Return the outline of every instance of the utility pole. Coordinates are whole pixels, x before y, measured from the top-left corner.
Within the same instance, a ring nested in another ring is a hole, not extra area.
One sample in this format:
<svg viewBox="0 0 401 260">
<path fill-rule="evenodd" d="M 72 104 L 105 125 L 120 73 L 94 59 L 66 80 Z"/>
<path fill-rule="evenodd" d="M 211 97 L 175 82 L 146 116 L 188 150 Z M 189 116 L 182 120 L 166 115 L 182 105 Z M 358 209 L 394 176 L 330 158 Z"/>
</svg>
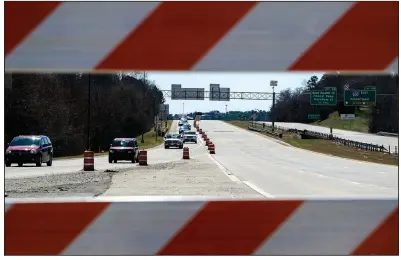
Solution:
<svg viewBox="0 0 401 260">
<path fill-rule="evenodd" d="M 271 86 L 273 90 L 272 101 L 271 117 L 272 123 L 273 132 L 274 130 L 275 124 L 274 120 L 275 110 L 275 94 L 274 89 L 277 85 L 278 83 L 279 82 L 275 80 L 271 80 L 270 82 L 270 86 Z"/>
<path fill-rule="evenodd" d="M 156 130 L 155 133 L 155 139 L 157 142 L 158 129 L 158 125 L 156 105 L 156 97 L 154 94 L 153 99 L 154 114 L 155 130 Z"/>
<path fill-rule="evenodd" d="M 90 131 L 91 127 L 90 122 L 91 118 L 90 114 L 91 110 L 91 75 L 92 74 L 88 73 L 88 94 L 87 111 L 87 151 L 90 151 L 91 147 L 90 146 Z"/>
<path fill-rule="evenodd" d="M 183 117 L 185 112 L 184 107 L 184 103 L 182 103 L 183 109 L 183 115 L 182 113 Z"/>
<path fill-rule="evenodd" d="M 143 72 L 143 76 L 142 80 L 144 85 L 146 85 L 146 72 Z M 144 143 L 144 133 L 142 133 L 141 139 L 141 143 Z M 146 96 L 146 91 L 145 94 Z"/>
<path fill-rule="evenodd" d="M 225 106 L 225 111 L 227 115 L 228 112 L 227 107 L 227 103 Z"/>
</svg>

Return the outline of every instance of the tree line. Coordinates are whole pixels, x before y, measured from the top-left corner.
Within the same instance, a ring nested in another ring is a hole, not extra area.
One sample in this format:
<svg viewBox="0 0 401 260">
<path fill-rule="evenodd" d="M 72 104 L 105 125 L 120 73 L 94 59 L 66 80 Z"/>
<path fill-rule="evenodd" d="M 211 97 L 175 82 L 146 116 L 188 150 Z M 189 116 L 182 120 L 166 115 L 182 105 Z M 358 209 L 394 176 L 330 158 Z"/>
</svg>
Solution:
<svg viewBox="0 0 401 260">
<path fill-rule="evenodd" d="M 10 142 L 14 136 L 21 135 L 37 134 L 46 135 L 51 138 L 54 148 L 55 156 L 81 155 L 87 146 L 87 134 L 89 128 L 90 134 L 89 147 L 96 152 L 98 148 L 107 149 L 114 137 L 134 137 L 149 131 L 154 125 L 154 116 L 158 113 L 159 105 L 165 101 L 162 93 L 155 83 L 146 79 L 146 73 L 82 74 L 28 73 L 14 73 L 6 75 L 5 86 L 5 141 Z M 90 116 L 90 124 L 88 124 L 88 112 Z"/>
<path fill-rule="evenodd" d="M 312 120 L 308 119 L 308 114 L 320 114 L 322 120 L 326 119 L 332 112 L 338 112 L 338 117 L 341 114 L 348 114 L 355 113 L 357 117 L 361 111 L 361 107 L 356 107 L 344 106 L 344 87 L 357 90 L 362 89 L 367 86 L 375 86 L 377 95 L 376 100 L 376 106 L 371 107 L 368 114 L 369 122 L 369 132 L 374 133 L 381 131 L 398 133 L 399 100 L 398 83 L 398 75 L 359 75 L 325 74 L 319 79 L 315 76 L 304 82 L 302 87 L 296 88 L 295 90 L 285 89 L 276 95 L 275 110 L 270 109 L 272 119 L 278 122 L 289 122 L 310 123 L 317 120 Z M 311 106 L 308 92 L 312 90 L 321 90 L 327 87 L 335 87 L 337 90 L 337 104 L 334 106 Z"/>
</svg>

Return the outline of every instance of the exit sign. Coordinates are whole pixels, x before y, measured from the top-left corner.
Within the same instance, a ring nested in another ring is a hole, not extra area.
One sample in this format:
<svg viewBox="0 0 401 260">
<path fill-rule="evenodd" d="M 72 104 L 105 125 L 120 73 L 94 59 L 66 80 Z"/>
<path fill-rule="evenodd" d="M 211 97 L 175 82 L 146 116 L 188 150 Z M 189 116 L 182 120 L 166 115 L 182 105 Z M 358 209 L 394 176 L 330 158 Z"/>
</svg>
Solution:
<svg viewBox="0 0 401 260">
<path fill-rule="evenodd" d="M 315 120 L 319 120 L 320 118 L 320 114 L 308 114 L 308 119 Z"/>
</svg>

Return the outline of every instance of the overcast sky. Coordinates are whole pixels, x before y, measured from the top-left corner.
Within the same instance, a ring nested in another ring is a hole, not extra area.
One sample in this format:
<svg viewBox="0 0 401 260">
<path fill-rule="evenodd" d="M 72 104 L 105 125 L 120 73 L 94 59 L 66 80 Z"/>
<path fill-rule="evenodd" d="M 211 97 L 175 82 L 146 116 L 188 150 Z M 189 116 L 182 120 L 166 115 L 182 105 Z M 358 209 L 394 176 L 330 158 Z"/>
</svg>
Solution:
<svg viewBox="0 0 401 260">
<path fill-rule="evenodd" d="M 220 84 L 220 88 L 230 88 L 230 92 L 272 92 L 270 85 L 270 80 L 277 80 L 279 85 L 275 88 L 275 92 L 279 92 L 284 89 L 302 87 L 303 80 L 308 80 L 311 76 L 316 75 L 319 79 L 325 73 L 292 73 L 269 73 L 221 72 L 147 72 L 148 80 L 154 81 L 159 88 L 163 90 L 171 90 L 171 84 L 181 84 L 181 88 L 203 88 L 209 92 L 209 83 Z M 202 101 L 194 100 L 187 101 L 183 100 L 172 100 L 166 97 L 166 104 L 170 104 L 170 114 L 178 114 L 183 112 L 183 103 L 184 105 L 184 113 L 198 111 L 205 112 L 213 110 L 218 110 L 224 113 L 227 105 L 227 110 L 245 111 L 254 109 L 269 110 L 272 101 L 252 100 L 211 101 L 207 100 Z"/>
</svg>

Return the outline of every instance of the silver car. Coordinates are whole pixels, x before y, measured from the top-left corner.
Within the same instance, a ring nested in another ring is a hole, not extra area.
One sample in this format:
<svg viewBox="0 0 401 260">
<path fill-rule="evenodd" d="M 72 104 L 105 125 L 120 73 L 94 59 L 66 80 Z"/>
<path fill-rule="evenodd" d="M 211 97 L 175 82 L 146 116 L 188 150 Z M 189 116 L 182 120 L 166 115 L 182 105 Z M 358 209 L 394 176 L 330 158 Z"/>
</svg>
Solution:
<svg viewBox="0 0 401 260">
<path fill-rule="evenodd" d="M 183 148 L 183 142 L 181 138 L 180 139 L 180 134 L 167 134 L 164 138 L 164 145 L 165 149 L 167 149 L 171 147 L 177 147 L 181 149 Z"/>
<path fill-rule="evenodd" d="M 196 132 L 190 131 L 185 131 L 183 137 L 183 143 L 190 142 L 198 143 L 197 142 L 197 136 Z"/>
</svg>

